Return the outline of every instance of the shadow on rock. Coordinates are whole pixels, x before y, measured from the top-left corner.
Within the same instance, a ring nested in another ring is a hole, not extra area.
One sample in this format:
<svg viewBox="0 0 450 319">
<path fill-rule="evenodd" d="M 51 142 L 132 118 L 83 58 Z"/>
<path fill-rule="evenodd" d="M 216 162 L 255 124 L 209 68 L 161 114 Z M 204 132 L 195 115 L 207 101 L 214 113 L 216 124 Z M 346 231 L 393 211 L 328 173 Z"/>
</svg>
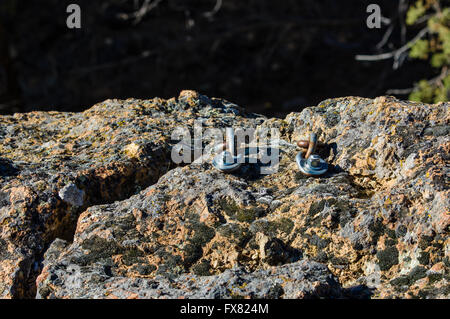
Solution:
<svg viewBox="0 0 450 319">
<path fill-rule="evenodd" d="M 373 296 L 376 289 L 375 288 L 371 288 L 365 285 L 359 285 L 355 286 L 343 289 L 343 293 L 346 298 L 355 299 L 369 299 Z"/>
<path fill-rule="evenodd" d="M 19 170 L 18 168 L 14 166 L 13 162 L 7 159 L 0 158 L 0 176 L 3 177 L 11 176 L 15 176 L 18 174 Z"/>
</svg>

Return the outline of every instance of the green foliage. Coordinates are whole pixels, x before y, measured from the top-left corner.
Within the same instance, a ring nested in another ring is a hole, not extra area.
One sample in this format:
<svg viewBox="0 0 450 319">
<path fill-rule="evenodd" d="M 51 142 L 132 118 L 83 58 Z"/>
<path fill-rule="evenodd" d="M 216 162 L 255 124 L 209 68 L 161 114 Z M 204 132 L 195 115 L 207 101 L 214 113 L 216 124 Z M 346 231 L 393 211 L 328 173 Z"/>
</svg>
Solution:
<svg viewBox="0 0 450 319">
<path fill-rule="evenodd" d="M 420 39 L 411 44 L 409 54 L 411 58 L 428 60 L 430 64 L 436 71 L 440 71 L 440 76 L 432 80 L 422 80 L 418 82 L 409 97 L 410 100 L 428 103 L 447 102 L 450 98 L 450 78 L 449 74 L 450 64 L 450 8 L 445 8 L 441 9 L 441 0 L 417 0 L 409 9 L 407 13 L 406 21 L 408 25 L 412 25 L 425 22 L 425 21 L 419 21 L 420 18 L 426 17 L 426 22 L 429 32 L 427 38 Z"/>
<path fill-rule="evenodd" d="M 436 53 L 435 55 L 434 53 L 431 59 L 431 65 L 435 68 L 439 68 L 445 65 L 446 64 L 448 64 L 448 57 L 446 54 L 442 53 Z"/>
<path fill-rule="evenodd" d="M 450 75 L 448 75 L 444 78 L 443 82 L 443 86 L 438 86 L 435 91 L 435 97 L 434 102 L 445 101 L 449 101 L 450 97 Z"/>
<path fill-rule="evenodd" d="M 450 83 L 450 75 L 447 75 L 444 79 L 440 85 L 434 85 L 426 80 L 421 80 L 416 86 L 415 90 L 410 94 L 409 99 L 413 101 L 423 102 L 428 103 L 437 103 L 443 101 L 449 101 Z"/>
<path fill-rule="evenodd" d="M 413 101 L 423 102 L 428 103 L 432 103 L 433 101 L 434 91 L 432 87 L 428 82 L 427 80 L 421 80 L 416 87 L 416 88 L 410 95 L 409 99 Z"/>
<path fill-rule="evenodd" d="M 429 48 L 429 44 L 427 40 L 417 40 L 411 47 L 410 54 L 410 57 L 414 58 L 423 59 L 427 59 L 428 57 Z"/>
<path fill-rule="evenodd" d="M 406 23 L 409 25 L 411 25 L 415 23 L 418 19 L 424 15 L 427 9 L 426 8 L 424 5 L 423 0 L 418 0 L 415 5 L 411 6 L 407 13 Z"/>
</svg>

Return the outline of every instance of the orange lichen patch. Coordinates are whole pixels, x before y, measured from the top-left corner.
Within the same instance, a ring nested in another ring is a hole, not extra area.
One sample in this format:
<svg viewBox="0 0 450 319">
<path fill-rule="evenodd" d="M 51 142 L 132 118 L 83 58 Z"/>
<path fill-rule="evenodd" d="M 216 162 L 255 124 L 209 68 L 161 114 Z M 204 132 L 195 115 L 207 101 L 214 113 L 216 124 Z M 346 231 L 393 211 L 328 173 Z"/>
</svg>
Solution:
<svg viewBox="0 0 450 319">
<path fill-rule="evenodd" d="M 10 202 L 14 203 L 17 202 L 24 202 L 29 204 L 30 202 L 33 198 L 32 190 L 30 188 L 21 186 L 22 187 L 14 187 L 9 189 L 9 198 Z"/>
</svg>

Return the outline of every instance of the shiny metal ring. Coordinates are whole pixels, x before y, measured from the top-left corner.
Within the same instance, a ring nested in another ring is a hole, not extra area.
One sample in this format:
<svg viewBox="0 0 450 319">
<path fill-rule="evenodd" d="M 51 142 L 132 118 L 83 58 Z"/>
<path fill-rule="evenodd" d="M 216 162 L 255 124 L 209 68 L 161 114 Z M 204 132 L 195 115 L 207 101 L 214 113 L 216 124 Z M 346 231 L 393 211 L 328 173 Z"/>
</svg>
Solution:
<svg viewBox="0 0 450 319">
<path fill-rule="evenodd" d="M 303 151 L 299 152 L 296 157 L 296 161 L 299 168 L 302 173 L 308 176 L 316 176 L 323 175 L 328 169 L 328 165 L 319 155 L 312 154 L 314 151 L 317 144 L 317 135 L 313 132 L 310 137 L 308 148 L 307 152 L 305 157 L 303 157 Z"/>
<path fill-rule="evenodd" d="M 227 173 L 235 171 L 241 167 L 242 163 L 242 153 L 235 157 L 235 142 L 234 129 L 230 127 L 226 127 L 226 150 L 217 155 L 213 159 L 212 164 L 215 168 Z"/>
</svg>

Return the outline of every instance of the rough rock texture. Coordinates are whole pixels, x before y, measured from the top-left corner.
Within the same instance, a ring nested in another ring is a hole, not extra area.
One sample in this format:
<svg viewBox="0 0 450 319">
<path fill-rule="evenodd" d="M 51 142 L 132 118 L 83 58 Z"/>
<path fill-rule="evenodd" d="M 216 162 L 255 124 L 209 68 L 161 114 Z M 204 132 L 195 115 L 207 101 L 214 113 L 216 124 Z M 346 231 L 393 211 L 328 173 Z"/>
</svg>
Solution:
<svg viewBox="0 0 450 319">
<path fill-rule="evenodd" d="M 39 289 L 38 298 L 105 298 L 109 299 L 162 298 L 218 298 L 222 299 L 263 298 L 309 298 L 342 298 L 352 296 L 359 297 L 364 296 L 362 292 L 353 293 L 341 288 L 336 280 L 329 272 L 326 266 L 322 264 L 305 260 L 265 270 L 260 270 L 249 273 L 241 268 L 228 269 L 215 276 L 201 276 L 193 274 L 183 274 L 172 279 L 160 276 L 151 279 L 135 276 L 115 277 L 105 271 L 104 265 L 97 263 L 86 273 L 72 264 L 66 264 L 60 269 L 52 268 L 52 276 L 59 278 L 58 289 L 53 289 L 52 285 L 44 285 Z"/>
<path fill-rule="evenodd" d="M 184 91 L 177 100 L 123 101 L 106 101 L 81 114 L 33 113 L 1 118 L 3 142 L 0 150 L 2 183 L 0 218 L 0 294 L 4 297 L 30 297 L 34 294 L 33 281 L 37 274 L 37 296 L 41 298 L 70 298 L 93 297 L 103 298 L 244 297 L 305 298 L 311 297 L 444 298 L 450 297 L 449 180 L 449 105 L 444 103 L 433 105 L 399 101 L 389 97 L 381 97 L 374 100 L 353 97 L 328 100 L 282 119 L 263 119 L 227 102 Z M 270 175 L 260 175 L 257 164 L 247 164 L 234 174 L 224 174 L 212 168 L 210 156 L 205 155 L 203 162 L 179 167 L 170 164 L 171 130 L 178 125 L 191 125 L 196 118 L 202 118 L 206 127 L 278 127 L 281 133 L 279 171 Z M 306 177 L 298 171 L 294 159 L 297 152 L 295 141 L 306 138 L 311 131 L 317 132 L 322 145 L 317 152 L 331 165 L 329 172 L 320 178 Z"/>
<path fill-rule="evenodd" d="M 144 101 L 131 99 L 126 101 L 110 100 L 98 104 L 82 113 L 35 112 L 0 117 L 0 297 L 34 297 L 36 275 L 41 271 L 40 262 L 43 252 L 55 238 L 72 240 L 78 216 L 83 210 L 92 205 L 107 203 L 126 198 L 157 181 L 159 177 L 171 168 L 170 153 L 170 140 L 172 131 L 175 127 L 192 124 L 195 119 L 203 119 L 203 127 L 224 127 L 236 122 L 254 124 L 263 120 L 239 111 L 245 118 L 237 114 L 240 108 L 225 101 L 207 98 L 190 91 L 183 91 L 177 99 L 163 100 L 158 98 Z"/>
</svg>

